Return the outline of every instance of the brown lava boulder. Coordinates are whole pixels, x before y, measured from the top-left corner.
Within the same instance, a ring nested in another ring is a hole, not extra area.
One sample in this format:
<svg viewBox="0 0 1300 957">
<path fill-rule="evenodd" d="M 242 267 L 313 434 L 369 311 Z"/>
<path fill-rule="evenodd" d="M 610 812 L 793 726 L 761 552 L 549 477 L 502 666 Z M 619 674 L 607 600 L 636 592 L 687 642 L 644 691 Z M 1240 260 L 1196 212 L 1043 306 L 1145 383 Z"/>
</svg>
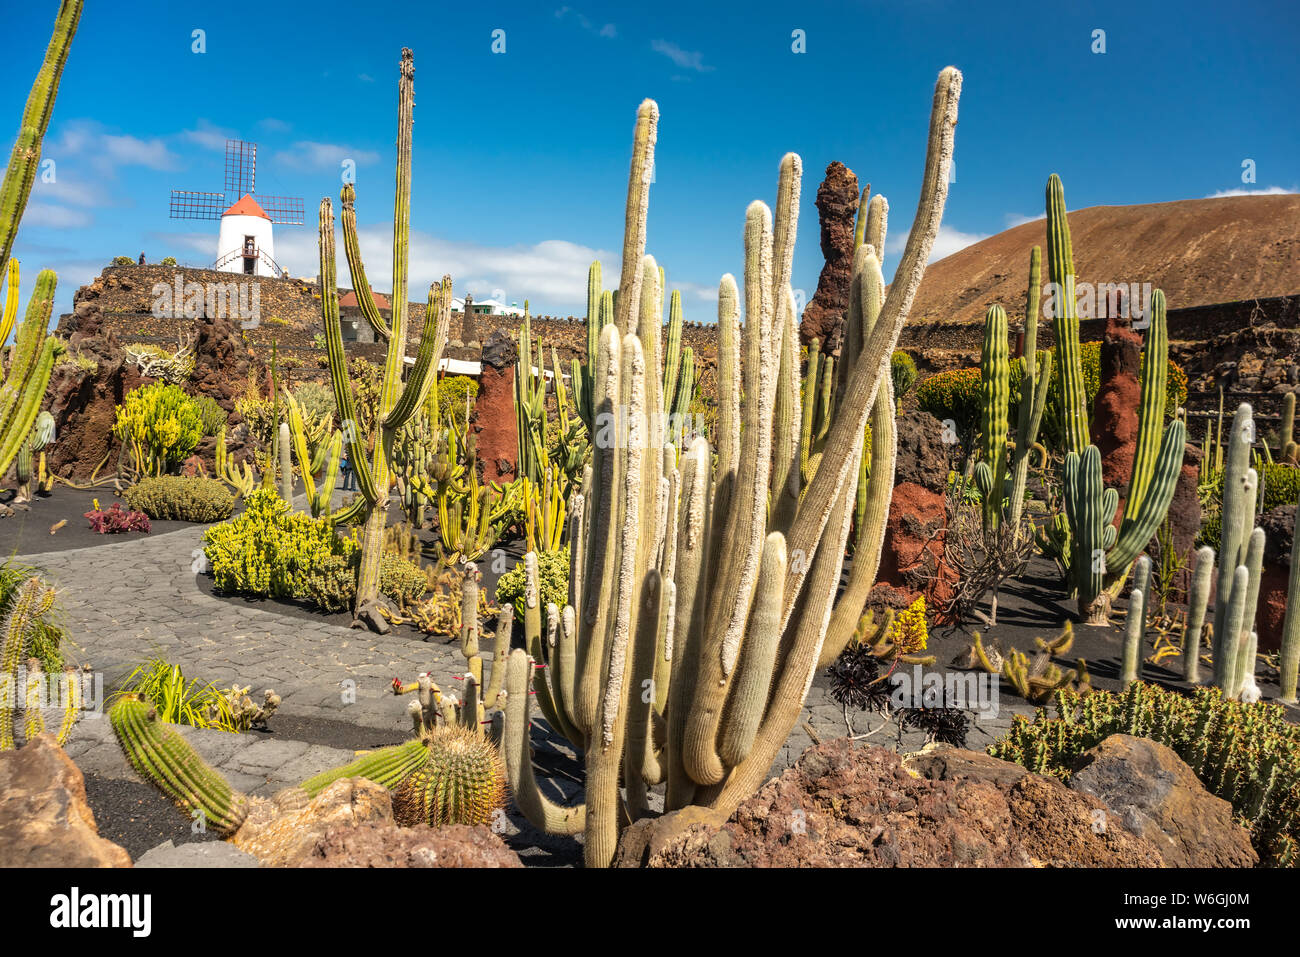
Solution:
<svg viewBox="0 0 1300 957">
<path fill-rule="evenodd" d="M 1161 858 L 1151 843 L 1132 834 L 1094 798 L 1073 792 L 1057 781 L 978 753 L 943 748 L 901 758 L 892 751 L 839 739 L 808 749 L 794 766 L 770 781 L 724 824 L 708 811 L 692 808 L 636 823 L 623 834 L 615 864 L 630 867 L 893 867 L 1159 866 Z M 1096 820 L 1106 820 L 1105 828 L 1093 827 Z"/>
</svg>

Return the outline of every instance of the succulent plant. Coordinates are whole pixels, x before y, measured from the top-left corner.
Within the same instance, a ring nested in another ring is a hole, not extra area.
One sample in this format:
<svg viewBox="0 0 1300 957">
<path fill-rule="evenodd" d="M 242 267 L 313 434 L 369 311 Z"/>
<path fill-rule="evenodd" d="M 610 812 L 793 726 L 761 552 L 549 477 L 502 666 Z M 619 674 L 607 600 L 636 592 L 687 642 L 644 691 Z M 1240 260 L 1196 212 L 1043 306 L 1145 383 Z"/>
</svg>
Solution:
<svg viewBox="0 0 1300 957">
<path fill-rule="evenodd" d="M 739 332 L 739 287 L 728 275 L 719 286 L 719 398 L 716 469 L 708 439 L 696 438 L 680 456 L 663 437 L 662 312 L 658 265 L 645 254 L 645 227 L 658 109 L 650 100 L 638 110 L 627 202 L 621 278 L 612 322 L 599 331 L 590 399 L 594 422 L 609 423 L 593 435 L 593 458 L 570 505 L 571 584 L 569 606 L 548 609 L 545 645 L 535 593 L 525 604 L 527 650 L 514 650 L 507 665 L 504 744 L 511 789 L 521 810 L 536 827 L 556 833 L 584 832 L 584 857 L 591 867 L 610 864 L 624 822 L 647 814 L 646 787 L 667 782 L 666 810 L 697 803 L 727 815 L 760 785 L 801 710 L 831 622 L 850 527 L 868 417 L 879 396 L 890 390 L 889 362 L 934 241 L 946 194 L 961 76 L 949 67 L 936 85 L 923 185 L 911 235 L 887 296 L 846 367 L 843 396 L 834 412 L 815 473 L 805 485 L 799 464 L 798 377 L 789 285 L 795 235 L 798 158 L 782 159 L 775 219 L 762 202 L 749 206 L 744 233 L 746 322 Z M 569 809 L 542 794 L 533 773 L 528 741 L 532 698 L 551 725 L 583 750 L 586 766 L 585 803 Z M 853 310 L 863 331 L 880 264 L 875 248 L 864 243 L 855 253 Z M 892 453 L 872 469 L 872 480 L 892 483 Z M 863 610 L 860 603 L 844 619 L 851 634 Z"/>
<path fill-rule="evenodd" d="M 483 825 L 492 823 L 493 815 L 503 806 L 506 795 L 504 762 L 495 745 L 483 735 L 458 725 L 444 725 L 433 730 L 420 742 L 426 752 L 424 760 L 395 787 L 393 800 L 394 818 L 400 824 L 426 823 L 435 827 L 447 824 Z"/>
</svg>

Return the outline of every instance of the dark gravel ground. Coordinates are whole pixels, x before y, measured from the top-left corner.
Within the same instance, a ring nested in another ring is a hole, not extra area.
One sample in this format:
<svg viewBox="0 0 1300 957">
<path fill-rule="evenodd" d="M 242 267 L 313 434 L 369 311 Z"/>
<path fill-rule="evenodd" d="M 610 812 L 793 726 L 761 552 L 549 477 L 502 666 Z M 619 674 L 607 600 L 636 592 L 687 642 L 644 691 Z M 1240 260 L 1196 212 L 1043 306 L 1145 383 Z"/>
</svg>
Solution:
<svg viewBox="0 0 1300 957">
<path fill-rule="evenodd" d="M 108 509 L 113 502 L 121 501 L 125 509 L 126 504 L 111 487 L 85 490 L 59 485 L 48 495 L 37 493 L 27 507 L 17 505 L 15 514 L 0 519 L 0 554 L 27 554 L 53 552 L 115 543 L 145 537 L 145 533 L 135 532 L 100 534 L 93 532 L 84 514 L 93 509 L 93 500 L 98 498 L 101 508 Z M 171 521 L 151 521 L 152 535 L 188 527 L 191 523 Z M 13 497 L 13 489 L 0 493 L 0 503 L 9 503 Z M 67 522 L 53 534 L 50 529 L 60 521 Z"/>
<path fill-rule="evenodd" d="M 219 839 L 214 833 L 192 833 L 190 823 L 181 811 L 152 786 L 142 782 L 105 778 L 95 774 L 85 774 L 87 800 L 101 836 L 125 848 L 134 861 L 149 850 L 170 839 L 176 844 Z"/>
</svg>

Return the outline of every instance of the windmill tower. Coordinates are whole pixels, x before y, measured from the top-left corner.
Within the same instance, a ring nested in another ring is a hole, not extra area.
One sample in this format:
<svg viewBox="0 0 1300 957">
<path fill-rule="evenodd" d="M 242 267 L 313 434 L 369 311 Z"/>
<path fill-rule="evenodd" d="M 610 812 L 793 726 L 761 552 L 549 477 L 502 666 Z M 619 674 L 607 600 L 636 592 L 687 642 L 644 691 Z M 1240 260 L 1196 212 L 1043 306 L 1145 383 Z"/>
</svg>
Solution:
<svg viewBox="0 0 1300 957">
<path fill-rule="evenodd" d="M 216 256 L 212 269 L 253 276 L 284 277 L 284 271 L 274 260 L 273 224 L 302 225 L 304 221 L 303 200 L 298 197 L 268 196 L 255 193 L 255 179 L 257 144 L 238 140 L 226 140 L 224 192 L 171 191 L 170 219 L 220 220 Z"/>
</svg>

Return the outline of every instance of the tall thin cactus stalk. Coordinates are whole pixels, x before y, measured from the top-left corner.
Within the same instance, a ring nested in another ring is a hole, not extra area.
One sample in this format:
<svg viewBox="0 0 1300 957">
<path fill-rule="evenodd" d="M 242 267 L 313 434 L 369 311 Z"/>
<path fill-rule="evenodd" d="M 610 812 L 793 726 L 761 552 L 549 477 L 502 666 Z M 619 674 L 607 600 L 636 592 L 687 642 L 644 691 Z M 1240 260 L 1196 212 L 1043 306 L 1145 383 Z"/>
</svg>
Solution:
<svg viewBox="0 0 1300 957">
<path fill-rule="evenodd" d="M 342 340 L 336 280 L 334 220 L 330 198 L 321 199 L 319 218 L 322 311 L 331 379 L 339 418 L 349 447 L 348 458 L 355 470 L 360 494 L 352 506 L 335 514 L 335 521 L 363 521 L 362 552 L 355 611 L 359 620 L 365 607 L 377 601 L 390 489 L 393 479 L 389 458 L 401 427 L 420 409 L 435 378 L 438 361 L 447 338 L 450 321 L 452 288 L 450 276 L 431 286 L 416 358 L 403 386 L 403 368 L 406 356 L 408 305 L 407 299 L 410 219 L 411 145 L 414 101 L 413 53 L 403 48 L 399 84 L 399 108 L 394 216 L 392 315 L 376 418 L 378 432 L 369 458 L 359 428 Z M 344 218 L 345 239 L 355 229 L 355 219 Z M 354 288 L 362 267 L 359 254 L 354 265 Z M 353 192 L 350 184 L 344 187 L 343 199 L 346 205 Z"/>
<path fill-rule="evenodd" d="M 83 7 L 83 0 L 62 0 L 43 63 L 31 88 L 3 182 L 0 186 L 0 274 L 4 271 L 12 253 L 19 226 L 39 168 L 42 142 L 52 114 L 62 73 Z"/>
<path fill-rule="evenodd" d="M 550 612 L 555 643 L 548 651 L 530 637 L 540 625 L 526 622 L 533 654 L 516 649 L 508 663 L 504 740 L 512 793 L 530 822 L 553 833 L 583 833 L 587 865 L 608 866 L 625 822 L 647 813 L 645 789 L 666 783 L 668 811 L 695 803 L 727 816 L 761 784 L 802 709 L 836 605 L 868 413 L 890 382 L 889 361 L 933 247 L 946 197 L 962 75 L 950 67 L 937 80 L 918 212 L 893 283 L 853 363 L 817 468 L 787 517 L 771 508 L 774 460 L 795 447 L 798 375 L 781 375 L 784 340 L 794 328 L 782 305 L 794 237 L 792 190 L 779 188 L 776 221 L 763 203 L 752 204 L 745 217 L 744 330 L 737 335 L 738 288 L 729 275 L 720 286 L 719 412 L 717 465 L 706 438 L 696 438 L 679 458 L 663 445 L 662 414 L 665 404 L 660 346 L 662 300 L 656 263 L 644 255 L 646 207 L 658 109 L 647 100 L 638 111 L 625 224 L 623 272 L 613 325 L 600 330 L 591 409 L 611 424 L 593 435 L 593 460 L 573 509 L 570 605 Z M 556 805 L 540 792 L 530 763 L 529 710 L 534 696 L 553 728 L 574 736 L 586 762 L 585 801 L 574 809 Z M 869 256 L 855 257 L 856 283 L 865 282 Z"/>
</svg>

